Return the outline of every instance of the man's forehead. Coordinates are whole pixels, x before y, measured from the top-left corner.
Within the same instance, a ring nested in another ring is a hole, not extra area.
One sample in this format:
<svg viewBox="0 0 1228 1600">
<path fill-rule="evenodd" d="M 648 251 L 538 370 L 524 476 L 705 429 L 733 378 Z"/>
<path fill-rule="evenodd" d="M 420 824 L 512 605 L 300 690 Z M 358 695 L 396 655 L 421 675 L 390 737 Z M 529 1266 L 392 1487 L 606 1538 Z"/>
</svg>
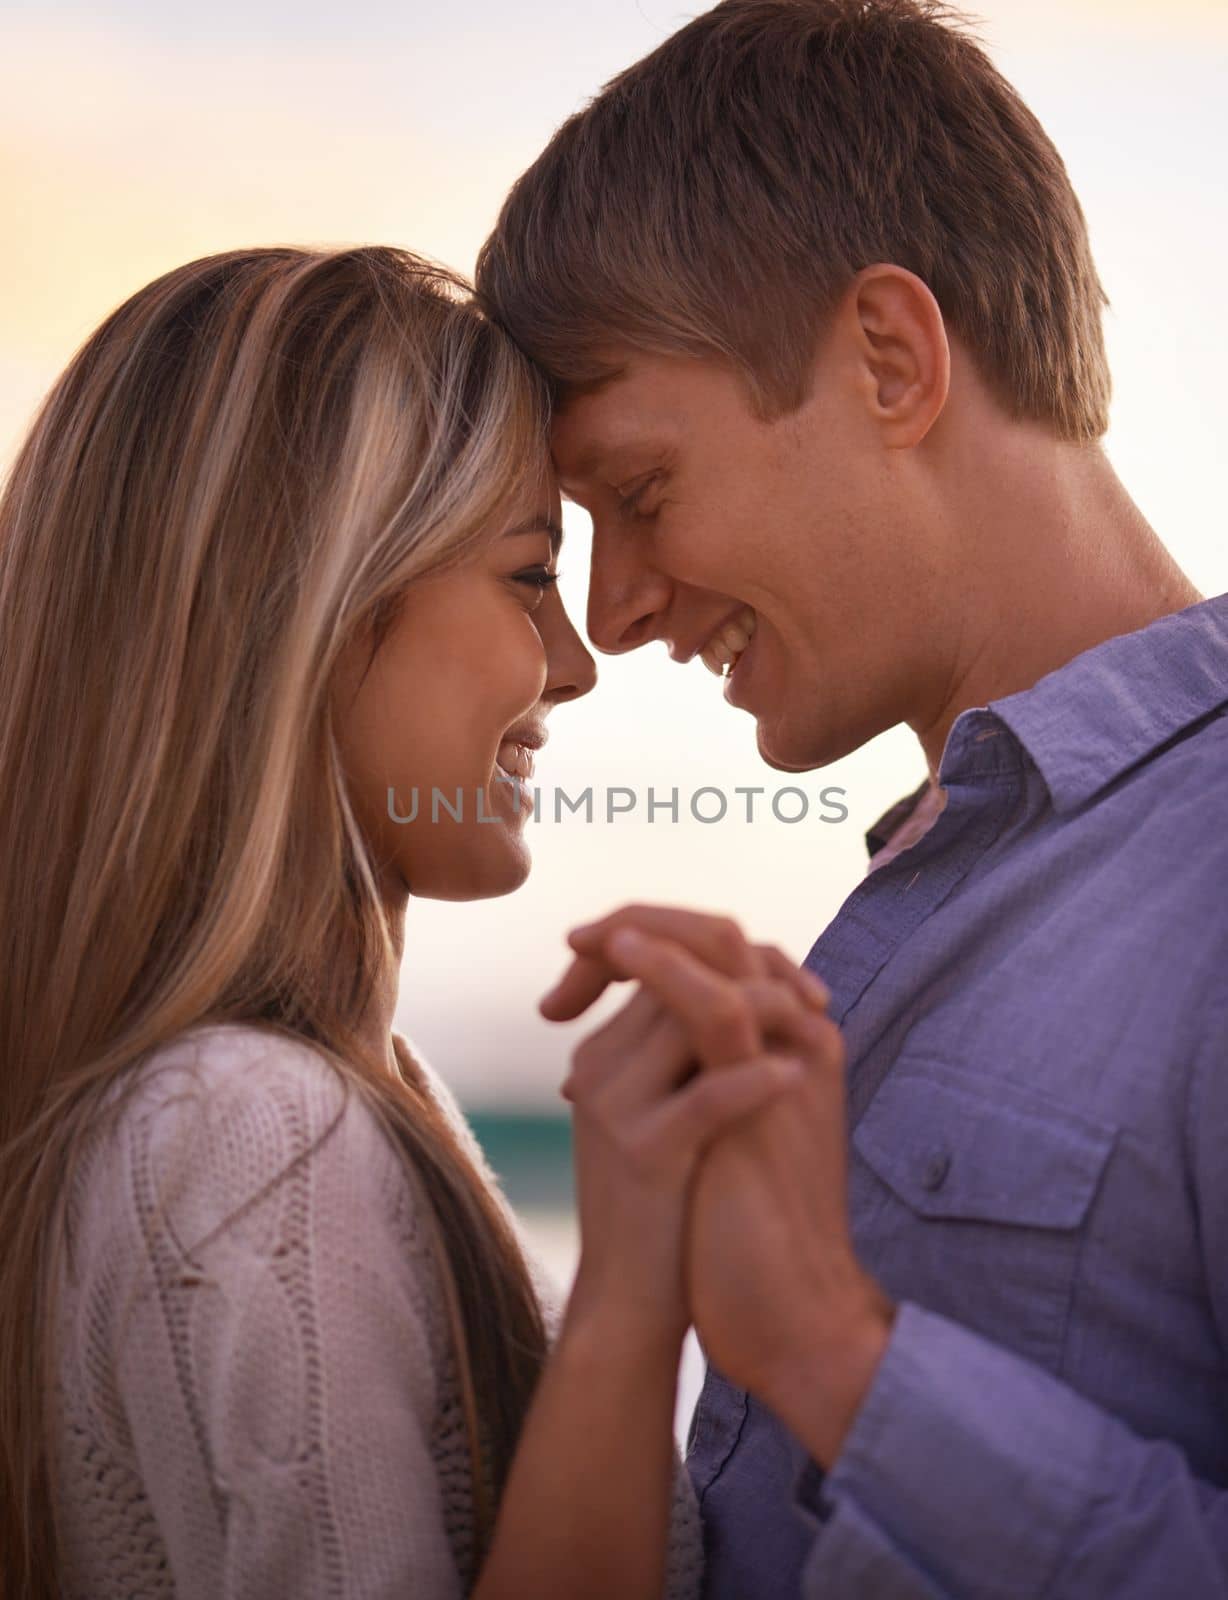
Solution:
<svg viewBox="0 0 1228 1600">
<path fill-rule="evenodd" d="M 659 374 L 644 364 L 629 364 L 599 383 L 568 394 L 555 412 L 551 432 L 552 453 L 562 482 L 586 479 L 607 466 L 611 457 L 640 446 L 675 425 L 678 413 L 672 397 L 663 391 Z"/>
</svg>

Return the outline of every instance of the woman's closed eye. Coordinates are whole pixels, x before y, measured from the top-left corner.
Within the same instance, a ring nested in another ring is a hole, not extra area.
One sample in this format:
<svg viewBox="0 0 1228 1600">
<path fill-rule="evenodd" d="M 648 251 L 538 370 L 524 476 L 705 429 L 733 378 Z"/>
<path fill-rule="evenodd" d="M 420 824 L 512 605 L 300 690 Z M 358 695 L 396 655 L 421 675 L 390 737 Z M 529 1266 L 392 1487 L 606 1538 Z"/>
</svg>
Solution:
<svg viewBox="0 0 1228 1600">
<path fill-rule="evenodd" d="M 512 581 L 536 591 L 531 602 L 535 609 L 548 590 L 558 582 L 560 575 L 558 571 L 553 571 L 543 566 L 524 570 L 513 575 Z"/>
</svg>

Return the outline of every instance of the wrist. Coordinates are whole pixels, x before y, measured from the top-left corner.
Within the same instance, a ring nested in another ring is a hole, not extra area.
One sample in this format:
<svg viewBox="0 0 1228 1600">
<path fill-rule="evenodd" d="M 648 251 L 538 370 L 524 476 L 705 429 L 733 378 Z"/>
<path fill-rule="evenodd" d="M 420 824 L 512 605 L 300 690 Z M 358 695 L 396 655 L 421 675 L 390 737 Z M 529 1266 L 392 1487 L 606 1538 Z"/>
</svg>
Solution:
<svg viewBox="0 0 1228 1600">
<path fill-rule="evenodd" d="M 776 1355 L 758 1394 L 825 1470 L 832 1467 L 871 1387 L 891 1337 L 896 1307 L 868 1277 L 854 1298 L 814 1307 L 809 1315 L 799 1320 L 791 1342 Z"/>
<path fill-rule="evenodd" d="M 582 1355 L 590 1350 L 605 1362 L 625 1361 L 633 1365 L 658 1364 L 675 1377 L 689 1323 L 684 1315 L 665 1316 L 658 1305 L 639 1305 L 634 1298 L 592 1289 L 578 1276 L 568 1301 L 557 1340 Z"/>
</svg>

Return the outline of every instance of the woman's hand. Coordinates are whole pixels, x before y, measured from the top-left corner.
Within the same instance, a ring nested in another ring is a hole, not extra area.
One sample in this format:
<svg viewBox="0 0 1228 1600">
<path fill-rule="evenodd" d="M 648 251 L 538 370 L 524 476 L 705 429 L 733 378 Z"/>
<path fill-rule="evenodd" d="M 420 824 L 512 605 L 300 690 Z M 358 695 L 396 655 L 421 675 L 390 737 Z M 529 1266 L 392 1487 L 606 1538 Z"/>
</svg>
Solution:
<svg viewBox="0 0 1228 1600">
<path fill-rule="evenodd" d="M 708 1357 L 727 1377 L 765 1401 L 820 1462 L 831 1464 L 860 1405 L 889 1337 L 894 1307 L 855 1257 L 847 1212 L 847 1136 L 844 1087 L 845 1053 L 839 1029 L 824 1015 L 805 974 L 793 973 L 811 1004 L 779 1013 L 771 1042 L 805 1064 L 804 1084 L 786 1099 L 764 1104 L 727 1127 L 705 1152 L 692 1183 L 685 1250 L 687 1303 Z M 610 979 L 614 928 L 650 926 L 655 941 L 715 963 L 725 972 L 778 970 L 784 956 L 733 939 L 728 920 L 661 908 L 631 907 L 571 936 L 579 958 L 550 1000 L 552 1008 L 583 1009 Z M 732 1031 L 749 1026 L 751 1012 L 735 998 L 750 993 L 745 982 L 728 994 L 724 1025 Z"/>
<path fill-rule="evenodd" d="M 541 1006 L 545 1015 L 559 1020 L 579 1015 L 614 980 L 638 980 L 638 989 L 615 1017 L 580 1045 L 564 1092 L 574 1103 L 582 1256 L 567 1312 L 533 1399 L 504 1493 L 492 1546 L 474 1597 L 488 1600 L 543 1594 L 615 1600 L 655 1600 L 662 1593 L 671 1487 L 677 1464 L 672 1429 L 680 1346 L 690 1319 L 683 1275 L 688 1194 L 705 1153 L 775 1106 L 785 1112 L 803 1086 L 799 1069 L 770 1046 L 797 1029 L 801 1012 L 822 1012 L 826 992 L 778 953 L 749 945 L 734 925 L 705 918 L 689 945 L 660 936 L 667 914 L 642 908 L 571 936 L 577 959 Z"/>
<path fill-rule="evenodd" d="M 474 1600 L 508 1600 L 529 1595 L 581 1596 L 588 1600 L 659 1600 L 663 1587 L 672 1485 L 678 1465 L 672 1430 L 681 1345 L 690 1321 L 683 1279 L 687 1191 L 705 1149 L 727 1129 L 799 1091 L 802 1070 L 763 1044 L 803 1004 L 794 975 L 772 977 L 768 958 L 748 955 L 739 933 L 726 950 L 740 976 L 730 978 L 684 948 L 633 928 L 614 928 L 596 959 L 581 953 L 541 1009 L 558 1020 L 581 1013 L 610 981 L 640 980 L 622 1010 L 578 1047 L 564 1093 L 573 1102 L 582 1255 L 567 1309 L 526 1418 Z"/>
<path fill-rule="evenodd" d="M 683 1280 L 687 1193 L 704 1152 L 725 1131 L 777 1102 L 784 1110 L 802 1083 L 802 1067 L 782 1045 L 802 1037 L 801 1018 L 822 1015 L 827 991 L 774 948 L 750 945 L 733 922 L 634 906 L 570 937 L 577 960 L 542 1003 L 543 1013 L 558 1020 L 582 1012 L 612 980 L 639 979 L 639 989 L 613 1019 L 579 1045 L 563 1093 L 575 1104 L 575 1151 L 583 1252 L 568 1317 L 586 1317 L 598 1306 L 628 1336 L 675 1358 L 691 1318 Z M 689 947 L 656 934 L 678 916 L 689 918 Z"/>
</svg>

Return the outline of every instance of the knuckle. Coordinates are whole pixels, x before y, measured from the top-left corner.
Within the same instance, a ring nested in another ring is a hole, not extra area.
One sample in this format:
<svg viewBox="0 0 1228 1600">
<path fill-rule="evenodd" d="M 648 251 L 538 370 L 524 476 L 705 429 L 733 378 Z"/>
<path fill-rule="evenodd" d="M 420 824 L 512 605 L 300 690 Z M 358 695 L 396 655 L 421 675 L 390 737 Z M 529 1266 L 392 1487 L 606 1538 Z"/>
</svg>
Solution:
<svg viewBox="0 0 1228 1600">
<path fill-rule="evenodd" d="M 574 1099 L 589 1099 L 606 1076 L 604 1052 L 594 1043 L 581 1044 L 572 1054 L 570 1081 Z"/>
<path fill-rule="evenodd" d="M 591 1074 L 587 1074 L 573 1069 L 569 1081 L 569 1098 L 573 1105 L 580 1105 L 591 1106 L 592 1098 L 597 1085 Z"/>
<path fill-rule="evenodd" d="M 709 1130 L 713 1121 L 713 1098 L 710 1088 L 705 1084 L 697 1087 L 680 1111 L 677 1121 L 677 1136 L 688 1144 L 693 1144 L 698 1140 L 702 1140 Z"/>
<path fill-rule="evenodd" d="M 735 1030 L 743 1026 L 751 1020 L 752 1010 L 750 999 L 742 989 L 731 986 L 725 986 L 713 996 L 708 1011 L 708 1023 L 713 1029 L 721 1031 Z"/>
<path fill-rule="evenodd" d="M 701 1129 L 722 1115 L 725 1109 L 736 1096 L 737 1084 L 736 1069 L 725 1068 L 717 1072 L 706 1075 L 697 1088 L 691 1109 L 693 1123 Z"/>
<path fill-rule="evenodd" d="M 825 1010 L 831 1002 L 831 992 L 825 983 L 804 969 L 798 969 L 799 975 L 796 980 L 800 990 L 805 993 L 809 1001 Z"/>
<path fill-rule="evenodd" d="M 733 918 L 725 916 L 715 918 L 712 931 L 715 943 L 722 954 L 731 957 L 740 956 L 747 942 L 739 925 Z"/>
<path fill-rule="evenodd" d="M 825 1017 L 816 1017 L 807 1021 L 812 1034 L 815 1051 L 822 1059 L 823 1064 L 834 1072 L 842 1072 L 845 1066 L 846 1050 L 843 1035 L 838 1025 Z"/>
<path fill-rule="evenodd" d="M 745 986 L 747 997 L 753 1011 L 763 1022 L 800 1027 L 805 1013 L 799 998 L 787 983 L 777 980 L 765 979 Z"/>
<path fill-rule="evenodd" d="M 799 1014 L 796 1026 L 801 1040 L 814 1051 L 822 1051 L 829 1041 L 829 1025 L 824 1018 L 799 1006 Z"/>
<path fill-rule="evenodd" d="M 738 986 L 741 1002 L 752 1017 L 761 1018 L 764 1013 L 773 1009 L 774 1003 L 770 985 L 760 978 L 742 979 Z"/>
<path fill-rule="evenodd" d="M 800 1018 L 806 1015 L 806 1010 L 795 987 L 786 979 L 769 980 L 766 986 L 769 992 L 771 1002 L 783 1012 Z"/>
<path fill-rule="evenodd" d="M 600 1052 L 600 1048 L 595 1039 L 590 1038 L 583 1041 L 574 1049 L 571 1060 L 573 1075 L 580 1076 L 590 1072 L 598 1059 Z"/>
<path fill-rule="evenodd" d="M 658 975 L 673 979 L 687 971 L 686 957 L 680 948 L 672 941 L 657 935 L 645 934 L 644 950 L 653 970 Z"/>
</svg>

